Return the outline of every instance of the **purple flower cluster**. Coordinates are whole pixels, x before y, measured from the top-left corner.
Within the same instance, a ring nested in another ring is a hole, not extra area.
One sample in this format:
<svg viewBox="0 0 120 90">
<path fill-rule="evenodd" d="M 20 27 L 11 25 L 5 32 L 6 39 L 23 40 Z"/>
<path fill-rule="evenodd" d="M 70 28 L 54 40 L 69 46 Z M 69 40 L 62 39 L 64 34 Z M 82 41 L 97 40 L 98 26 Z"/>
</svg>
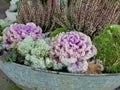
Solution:
<svg viewBox="0 0 120 90">
<path fill-rule="evenodd" d="M 32 40 L 36 40 L 42 38 L 43 38 L 42 31 L 42 29 L 38 26 L 37 26 L 33 23 L 27 23 L 26 25 L 24 24 L 20 24 L 14 23 L 16 24 L 13 24 L 9 27 L 4 30 L 3 33 L 3 42 L 5 46 L 8 46 L 12 44 L 13 43 L 18 43 L 18 42 L 23 40 L 24 39 L 28 36 L 30 36 L 34 39 Z"/>
<path fill-rule="evenodd" d="M 54 38 L 51 44 L 50 55 L 50 57 L 54 59 L 59 63 L 61 63 L 67 66 L 73 66 L 78 65 L 74 63 L 79 62 L 79 64 L 85 60 L 88 61 L 86 60 L 94 56 L 97 52 L 97 51 L 94 45 L 93 46 L 90 38 L 90 37 L 80 32 L 72 31 L 71 32 L 63 33 L 61 33 Z M 74 64 L 76 65 L 71 65 Z"/>
</svg>

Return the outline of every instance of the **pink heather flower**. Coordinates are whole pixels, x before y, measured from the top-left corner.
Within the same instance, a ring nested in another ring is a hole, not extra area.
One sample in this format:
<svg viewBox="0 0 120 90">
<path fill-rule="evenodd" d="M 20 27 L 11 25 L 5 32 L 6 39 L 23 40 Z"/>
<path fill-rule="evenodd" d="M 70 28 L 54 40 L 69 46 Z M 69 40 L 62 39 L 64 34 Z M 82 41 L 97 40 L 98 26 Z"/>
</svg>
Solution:
<svg viewBox="0 0 120 90">
<path fill-rule="evenodd" d="M 72 31 L 71 32 L 63 33 L 61 33 L 54 38 L 51 44 L 50 55 L 50 57 L 61 63 L 63 63 L 63 64 L 68 66 L 69 65 L 77 62 L 78 61 L 86 60 L 94 56 L 97 52 L 97 51 L 94 45 L 93 46 L 90 38 L 90 37 L 80 32 Z"/>
<path fill-rule="evenodd" d="M 32 40 L 36 40 L 42 38 L 43 38 L 42 31 L 42 29 L 38 26 L 37 26 L 33 23 L 27 23 L 26 25 L 24 24 L 20 24 L 14 23 L 16 24 L 13 24 L 9 27 L 4 30 L 3 33 L 3 43 L 5 46 L 9 46 L 10 45 L 13 43 L 18 43 L 18 42 L 23 40 L 25 37 L 30 36 L 34 39 Z"/>
</svg>

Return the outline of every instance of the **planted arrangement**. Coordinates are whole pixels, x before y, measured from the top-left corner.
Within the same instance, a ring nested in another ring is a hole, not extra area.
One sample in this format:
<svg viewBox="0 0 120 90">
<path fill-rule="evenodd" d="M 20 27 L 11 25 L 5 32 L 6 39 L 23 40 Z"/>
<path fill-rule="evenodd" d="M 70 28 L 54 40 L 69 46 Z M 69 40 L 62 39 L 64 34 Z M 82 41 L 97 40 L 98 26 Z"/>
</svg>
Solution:
<svg viewBox="0 0 120 90">
<path fill-rule="evenodd" d="M 38 0 L 29 2 L 29 4 L 27 0 L 20 0 L 18 6 L 18 20 L 3 30 L 2 48 L 4 51 L 3 56 L 3 60 L 13 62 L 19 63 L 20 64 L 29 66 L 35 69 L 50 70 L 62 71 L 66 72 L 77 73 L 91 74 L 110 73 L 120 73 L 120 40 L 119 42 L 120 36 L 120 25 L 109 25 L 117 23 L 118 18 L 120 11 L 120 1 L 104 0 L 106 1 L 100 0 L 69 0 L 66 2 L 63 0 L 54 0 L 42 1 Z"/>
</svg>

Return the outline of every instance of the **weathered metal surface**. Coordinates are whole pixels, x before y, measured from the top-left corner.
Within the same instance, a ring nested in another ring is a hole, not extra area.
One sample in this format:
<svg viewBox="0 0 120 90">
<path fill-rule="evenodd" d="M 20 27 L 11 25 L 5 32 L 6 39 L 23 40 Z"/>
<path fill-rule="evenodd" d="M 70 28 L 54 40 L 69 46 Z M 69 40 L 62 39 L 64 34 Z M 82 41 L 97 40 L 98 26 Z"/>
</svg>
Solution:
<svg viewBox="0 0 120 90">
<path fill-rule="evenodd" d="M 66 73 L 59 73 L 47 71 L 35 71 L 33 70 L 29 67 L 13 63 L 4 63 L 0 61 L 0 69 L 13 81 L 17 84 L 27 88 L 30 88 L 32 90 L 113 90 L 118 87 L 120 86 L 120 74 L 110 74 L 92 75 L 74 74 Z"/>
</svg>

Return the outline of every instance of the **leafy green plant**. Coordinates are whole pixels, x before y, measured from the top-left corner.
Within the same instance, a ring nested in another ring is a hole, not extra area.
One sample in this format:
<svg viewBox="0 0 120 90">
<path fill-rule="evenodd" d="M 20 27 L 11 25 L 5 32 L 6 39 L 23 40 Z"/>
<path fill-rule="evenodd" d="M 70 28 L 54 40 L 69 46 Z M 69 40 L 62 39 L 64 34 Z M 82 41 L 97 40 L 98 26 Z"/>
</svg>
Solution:
<svg viewBox="0 0 120 90">
<path fill-rule="evenodd" d="M 11 51 L 7 51 L 7 53 L 3 55 L 3 61 L 8 62 L 16 62 L 22 64 L 24 63 L 24 57 L 19 54 L 17 50 L 9 50 Z"/>
<path fill-rule="evenodd" d="M 17 58 L 17 51 L 15 50 L 10 50 L 12 51 L 8 51 L 4 56 L 3 60 L 9 62 L 7 61 L 14 62 L 15 62 Z"/>
<path fill-rule="evenodd" d="M 54 37 L 58 34 L 63 32 L 67 32 L 68 31 L 64 28 L 57 28 L 50 34 L 50 38 Z"/>
<path fill-rule="evenodd" d="M 120 26 L 118 25 L 111 25 L 107 27 L 104 31 L 100 33 L 100 35 L 95 37 L 93 41 L 96 46 L 98 50 L 98 54 L 97 54 L 96 58 L 101 59 L 103 61 L 104 69 L 105 67 L 105 72 L 113 73 L 117 73 L 120 72 Z"/>
</svg>

